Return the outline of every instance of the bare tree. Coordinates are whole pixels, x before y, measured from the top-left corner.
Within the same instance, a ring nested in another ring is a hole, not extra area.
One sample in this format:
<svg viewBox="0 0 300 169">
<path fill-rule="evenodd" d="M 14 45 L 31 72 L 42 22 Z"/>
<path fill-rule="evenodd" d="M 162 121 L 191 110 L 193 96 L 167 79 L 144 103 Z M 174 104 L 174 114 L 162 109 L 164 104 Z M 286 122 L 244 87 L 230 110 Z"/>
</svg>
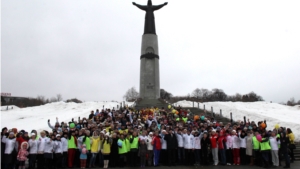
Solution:
<svg viewBox="0 0 300 169">
<path fill-rule="evenodd" d="M 192 97 L 194 97 L 198 99 L 202 98 L 202 91 L 198 88 L 196 88 L 192 93 Z"/>
<path fill-rule="evenodd" d="M 168 100 L 172 98 L 174 96 L 172 94 L 163 89 L 160 89 L 160 98 L 163 99 L 167 99 Z"/>
<path fill-rule="evenodd" d="M 63 99 L 61 94 L 57 94 L 56 97 L 57 102 L 58 101 L 62 101 Z"/>
<path fill-rule="evenodd" d="M 235 97 L 235 101 L 242 101 L 242 95 L 238 93 L 236 93 Z"/>
<path fill-rule="evenodd" d="M 44 103 L 45 103 L 45 99 L 46 101 L 45 96 L 39 95 L 38 95 L 36 99 L 41 102 Z"/>
<path fill-rule="evenodd" d="M 49 101 L 50 103 L 55 102 L 57 102 L 57 98 L 55 97 L 51 97 Z"/>
<path fill-rule="evenodd" d="M 290 97 L 290 99 L 287 103 L 287 105 L 291 106 L 295 105 L 295 100 L 293 96 L 291 99 Z"/>
<path fill-rule="evenodd" d="M 132 101 L 136 100 L 139 96 L 139 94 L 135 88 L 136 87 L 131 87 L 133 88 L 128 89 L 124 96 L 122 97 L 127 101 Z"/>
</svg>

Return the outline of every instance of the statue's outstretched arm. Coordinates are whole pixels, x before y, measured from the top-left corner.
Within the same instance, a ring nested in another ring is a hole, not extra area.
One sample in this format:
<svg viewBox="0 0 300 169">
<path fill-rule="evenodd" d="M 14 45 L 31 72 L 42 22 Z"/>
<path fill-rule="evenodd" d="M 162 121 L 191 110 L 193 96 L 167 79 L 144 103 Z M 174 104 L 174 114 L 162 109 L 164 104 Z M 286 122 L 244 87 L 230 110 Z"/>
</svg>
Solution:
<svg viewBox="0 0 300 169">
<path fill-rule="evenodd" d="M 143 6 L 135 3 L 134 1 L 133 4 L 134 5 L 140 9 L 142 10 L 146 10 L 147 8 L 147 6 Z"/>
<path fill-rule="evenodd" d="M 169 3 L 165 2 L 164 4 L 154 6 L 153 4 L 152 9 L 154 10 L 158 10 L 162 8 L 163 7 Z"/>
</svg>

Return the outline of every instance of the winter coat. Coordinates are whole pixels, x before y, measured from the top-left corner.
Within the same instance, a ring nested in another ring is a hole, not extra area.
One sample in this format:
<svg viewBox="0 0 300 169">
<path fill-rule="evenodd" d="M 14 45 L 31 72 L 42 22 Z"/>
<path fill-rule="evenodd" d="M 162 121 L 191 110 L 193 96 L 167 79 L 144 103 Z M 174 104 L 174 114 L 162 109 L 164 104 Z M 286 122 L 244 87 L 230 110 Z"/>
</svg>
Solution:
<svg viewBox="0 0 300 169">
<path fill-rule="evenodd" d="M 178 143 L 178 147 L 182 148 L 183 146 L 183 135 L 181 134 L 177 134 L 176 132 L 176 135 Z"/>
<path fill-rule="evenodd" d="M 287 137 L 286 136 L 285 132 L 284 134 L 283 132 L 283 137 L 280 137 L 281 149 L 282 153 L 284 154 L 288 153 L 288 147 L 290 143 L 290 139 Z"/>
<path fill-rule="evenodd" d="M 217 134 L 213 134 L 215 135 L 211 135 L 209 138 L 211 143 L 211 148 L 217 148 L 218 144 L 217 146 L 218 139 L 218 135 Z"/>
<path fill-rule="evenodd" d="M 54 141 L 49 138 L 48 137 L 45 143 L 44 153 L 53 153 L 54 147 L 55 143 L 54 145 Z"/>
<path fill-rule="evenodd" d="M 93 137 L 95 136 L 91 137 L 92 144 L 91 145 L 91 152 L 94 153 L 98 153 L 100 150 L 101 145 L 100 144 L 100 137 L 99 136 L 97 137 Z"/>
<path fill-rule="evenodd" d="M 229 136 L 226 136 L 226 149 L 233 149 L 233 139 L 231 135 L 227 135 Z"/>
<path fill-rule="evenodd" d="M 252 144 L 253 136 L 253 134 L 249 135 L 251 136 L 246 136 L 246 155 L 251 156 L 252 156 L 253 152 L 253 144 L 252 146 L 253 142 Z"/>
<path fill-rule="evenodd" d="M 30 151 L 29 149 L 29 154 L 37 154 L 38 150 L 38 140 L 34 140 L 30 139 L 28 143 L 29 143 Z"/>
<path fill-rule="evenodd" d="M 218 148 L 221 149 L 225 149 L 226 141 L 226 136 L 220 136 L 217 141 L 218 144 Z"/>
<path fill-rule="evenodd" d="M 111 146 L 112 140 L 108 139 L 106 140 L 104 140 L 102 144 L 102 151 L 101 149 L 102 153 L 102 154 L 107 155 L 109 155 L 111 152 Z"/>
<path fill-rule="evenodd" d="M 232 135 L 233 143 L 233 147 L 232 145 L 233 149 L 240 149 L 240 140 L 238 136 L 234 135 Z"/>
<path fill-rule="evenodd" d="M 161 136 L 161 149 L 166 150 L 167 148 L 167 141 L 163 138 L 166 136 L 162 135 Z"/>
<path fill-rule="evenodd" d="M 240 135 L 239 134 L 240 144 L 240 148 L 246 148 L 246 138 Z"/>
<path fill-rule="evenodd" d="M 147 152 L 147 145 L 145 144 L 140 144 L 139 147 L 138 156 L 146 156 Z"/>
<path fill-rule="evenodd" d="M 210 139 L 207 137 L 206 139 L 202 138 L 201 141 L 201 147 L 203 154 L 207 154 L 208 150 L 208 149 L 210 146 Z"/>
<path fill-rule="evenodd" d="M 63 152 L 63 148 L 61 140 L 57 140 L 55 141 L 54 142 L 54 147 L 55 153 L 57 153 L 62 154 Z"/>
<path fill-rule="evenodd" d="M 194 149 L 201 149 L 201 138 L 203 138 L 199 135 L 200 136 L 195 136 L 194 139 Z"/>
<path fill-rule="evenodd" d="M 38 154 L 43 154 L 45 149 L 47 139 L 50 139 L 46 137 L 40 137 L 38 141 Z"/>
<path fill-rule="evenodd" d="M 153 150 L 153 145 L 151 143 L 153 139 L 153 137 L 148 136 L 146 139 L 147 149 L 149 150 Z"/>
<path fill-rule="evenodd" d="M 68 152 L 68 140 L 66 138 L 62 137 L 61 139 L 63 152 Z"/>
<path fill-rule="evenodd" d="M 276 137 L 271 137 L 269 138 L 271 149 L 272 150 L 279 150 L 280 140 L 279 138 L 275 136 Z"/>
<path fill-rule="evenodd" d="M 154 140 L 153 138 L 152 143 L 154 150 L 161 150 L 162 147 L 161 142 L 161 137 L 159 136 L 154 136 Z"/>
<path fill-rule="evenodd" d="M 14 138 L 8 138 L 5 136 L 3 136 L 2 141 L 2 143 L 6 144 L 5 145 L 5 149 L 4 154 L 11 154 L 15 148 L 16 146 L 16 139 Z"/>
<path fill-rule="evenodd" d="M 26 161 L 27 159 L 28 154 L 29 154 L 26 148 L 25 150 L 23 147 L 23 145 L 27 144 L 27 149 L 28 147 L 28 143 L 27 142 L 23 142 L 20 147 L 20 149 L 17 156 L 18 161 Z"/>
<path fill-rule="evenodd" d="M 191 135 L 185 134 L 183 136 L 184 149 L 193 149 L 194 147 L 194 136 L 190 134 Z"/>
<path fill-rule="evenodd" d="M 290 144 L 295 144 L 294 141 L 295 141 L 295 137 L 293 133 L 291 133 L 286 136 L 289 138 Z"/>
<path fill-rule="evenodd" d="M 167 149 L 175 149 L 179 146 L 178 145 L 177 139 L 175 134 L 166 134 L 164 138 L 165 141 L 166 139 L 167 145 Z"/>
</svg>

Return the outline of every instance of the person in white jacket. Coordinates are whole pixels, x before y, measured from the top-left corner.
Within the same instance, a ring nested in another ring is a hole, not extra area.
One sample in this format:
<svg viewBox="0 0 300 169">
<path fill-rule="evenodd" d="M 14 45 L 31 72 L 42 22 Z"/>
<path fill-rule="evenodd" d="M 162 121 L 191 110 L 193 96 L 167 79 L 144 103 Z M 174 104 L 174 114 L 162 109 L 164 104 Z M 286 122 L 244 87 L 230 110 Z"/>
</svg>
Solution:
<svg viewBox="0 0 300 169">
<path fill-rule="evenodd" d="M 49 168 L 50 169 L 54 166 L 53 161 L 53 155 L 55 143 L 54 140 L 55 140 L 55 136 L 53 135 L 49 137 L 51 137 L 52 138 L 47 138 L 45 142 L 44 154 L 45 160 L 45 167 Z"/>
<path fill-rule="evenodd" d="M 30 169 L 34 169 L 35 168 L 35 164 L 38 150 L 38 140 L 36 140 L 36 135 L 35 133 L 31 133 L 31 139 L 28 141 L 30 149 L 29 152 L 29 167 Z"/>
<path fill-rule="evenodd" d="M 269 139 L 271 148 L 271 152 L 272 158 L 273 166 L 278 167 L 279 165 L 279 159 L 278 152 L 280 143 L 280 139 L 276 136 L 276 131 L 272 131 L 271 136 Z"/>
<path fill-rule="evenodd" d="M 8 168 L 13 168 L 13 162 L 15 157 L 13 151 L 17 152 L 16 145 L 16 139 L 13 132 L 10 132 L 8 137 L 4 136 L 3 136 L 2 140 L 3 141 L 1 142 L 5 144 L 4 157 L 5 163 Z"/>
<path fill-rule="evenodd" d="M 178 146 L 178 157 L 179 163 L 180 165 L 184 163 L 185 161 L 185 152 L 183 144 L 183 138 L 182 131 L 179 129 L 180 130 L 176 129 L 175 132 L 177 138 Z"/>
<path fill-rule="evenodd" d="M 39 169 L 43 169 L 45 167 L 45 163 L 44 152 L 47 139 L 45 131 L 41 131 L 40 134 L 40 136 L 38 140 L 38 147 L 37 162 L 37 168 Z"/>
<path fill-rule="evenodd" d="M 195 162 L 195 166 L 200 166 L 201 158 L 201 140 L 203 136 L 203 133 L 199 134 L 199 132 L 197 131 L 195 131 L 194 136 L 194 150 Z"/>
<path fill-rule="evenodd" d="M 238 133 L 238 134 L 240 141 L 240 161 L 241 165 L 246 165 L 246 132 L 244 131 L 242 131 Z"/>
<path fill-rule="evenodd" d="M 227 132 L 226 133 L 226 157 L 227 165 L 231 165 L 233 162 L 233 156 L 232 158 L 233 150 L 233 139 L 229 131 Z"/>
<path fill-rule="evenodd" d="M 56 162 L 54 163 L 56 168 L 60 168 L 62 165 L 63 149 L 63 147 L 60 134 L 58 134 L 57 133 L 56 138 L 54 142 L 54 147 L 55 159 L 54 161 Z"/>
<path fill-rule="evenodd" d="M 160 158 L 161 156 L 161 161 L 163 165 L 167 165 L 167 158 L 168 160 L 167 154 L 168 156 L 167 151 L 167 143 L 165 139 L 164 140 L 165 133 L 166 135 L 166 130 L 162 130 L 161 135 L 160 133 L 161 139 L 161 143 L 162 147 L 161 150 L 161 154 Z"/>
<path fill-rule="evenodd" d="M 240 165 L 240 140 L 235 130 L 232 131 L 233 147 L 232 145 L 233 149 L 233 157 L 234 165 Z"/>
<path fill-rule="evenodd" d="M 68 142 L 67 137 L 68 139 L 68 134 L 66 133 L 65 132 L 62 138 L 61 136 L 62 147 L 63 151 L 62 164 L 62 168 L 66 168 L 67 164 L 67 160 L 68 156 L 67 151 L 68 153 Z"/>
<path fill-rule="evenodd" d="M 186 165 L 193 165 L 194 153 L 193 155 L 194 143 L 194 137 L 191 133 L 190 131 L 185 129 L 184 132 L 183 137 L 183 141 L 185 152 Z"/>
<path fill-rule="evenodd" d="M 145 140 L 147 145 L 148 159 L 148 166 L 152 166 L 153 162 L 153 147 L 152 143 L 153 139 L 153 132 L 150 132 L 148 136 L 147 136 Z"/>
</svg>

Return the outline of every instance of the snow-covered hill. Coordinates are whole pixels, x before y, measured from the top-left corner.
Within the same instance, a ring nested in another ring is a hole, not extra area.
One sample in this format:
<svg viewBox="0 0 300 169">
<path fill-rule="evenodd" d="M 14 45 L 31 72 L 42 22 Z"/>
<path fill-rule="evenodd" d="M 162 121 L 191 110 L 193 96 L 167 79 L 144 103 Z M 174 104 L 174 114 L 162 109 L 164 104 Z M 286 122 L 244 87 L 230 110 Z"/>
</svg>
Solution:
<svg viewBox="0 0 300 169">
<path fill-rule="evenodd" d="M 114 106 L 116 110 L 118 103 L 116 102 L 85 102 L 80 104 L 72 103 L 56 102 L 58 103 L 52 103 L 41 106 L 25 108 L 20 108 L 14 107 L 14 110 L 1 111 L 1 128 L 5 127 L 23 129 L 30 132 L 33 129 L 40 130 L 49 129 L 47 125 L 47 121 L 49 118 L 54 126 L 56 116 L 61 121 L 67 122 L 71 120 L 71 118 L 86 117 L 89 115 L 91 110 L 102 109 L 103 107 L 112 109 Z M 244 116 L 255 122 L 267 119 L 268 129 L 272 130 L 277 123 L 281 126 L 290 127 L 295 134 L 297 141 L 300 141 L 300 107 L 298 106 L 291 107 L 275 103 L 259 102 L 250 103 L 236 102 L 208 102 L 200 105 L 200 109 L 205 105 L 208 111 L 212 105 L 215 113 L 219 113 L 221 108 L 223 116 L 230 118 L 230 112 L 232 112 L 235 121 L 242 120 Z M 192 107 L 192 102 L 186 101 L 181 101 L 174 104 L 186 107 Z M 125 103 L 130 106 L 134 103 Z"/>
<path fill-rule="evenodd" d="M 242 102 L 207 102 L 198 104 L 202 110 L 205 103 L 206 110 L 210 111 L 212 106 L 215 113 L 219 113 L 222 108 L 222 115 L 226 117 L 230 118 L 230 111 L 233 115 L 233 119 L 236 121 L 239 120 L 243 120 L 244 116 L 251 121 L 256 121 L 254 122 L 263 121 L 265 118 L 267 121 L 268 129 L 271 130 L 274 128 L 275 124 L 279 124 L 279 125 L 284 127 L 291 128 L 296 137 L 296 141 L 300 141 L 300 106 L 292 106 L 294 107 L 279 104 L 275 103 L 263 102 L 252 102 L 248 103 Z M 193 103 L 189 101 L 181 101 L 174 104 L 179 105 L 183 107 L 192 107 Z M 197 106 L 197 102 L 193 105 Z"/>
<path fill-rule="evenodd" d="M 88 117 L 91 111 L 97 109 L 102 110 L 104 104 L 104 108 L 108 108 L 112 109 L 114 107 L 116 110 L 118 104 L 120 107 L 120 103 L 114 102 L 85 102 L 79 104 L 75 103 L 55 102 L 57 103 L 52 103 L 41 106 L 32 107 L 19 109 L 15 108 L 12 110 L 5 111 L 1 111 L 1 128 L 6 127 L 10 129 L 12 128 L 16 128 L 19 130 L 23 129 L 26 131 L 31 132 L 32 129 L 35 129 L 39 131 L 44 130 L 50 130 L 47 124 L 47 120 L 50 119 L 51 124 L 54 125 L 55 121 L 57 116 L 60 122 L 64 121 L 65 122 L 69 122 L 73 117 L 76 121 L 80 115 L 81 118 Z M 129 102 L 125 102 L 126 105 L 130 106 L 134 103 Z"/>
</svg>

